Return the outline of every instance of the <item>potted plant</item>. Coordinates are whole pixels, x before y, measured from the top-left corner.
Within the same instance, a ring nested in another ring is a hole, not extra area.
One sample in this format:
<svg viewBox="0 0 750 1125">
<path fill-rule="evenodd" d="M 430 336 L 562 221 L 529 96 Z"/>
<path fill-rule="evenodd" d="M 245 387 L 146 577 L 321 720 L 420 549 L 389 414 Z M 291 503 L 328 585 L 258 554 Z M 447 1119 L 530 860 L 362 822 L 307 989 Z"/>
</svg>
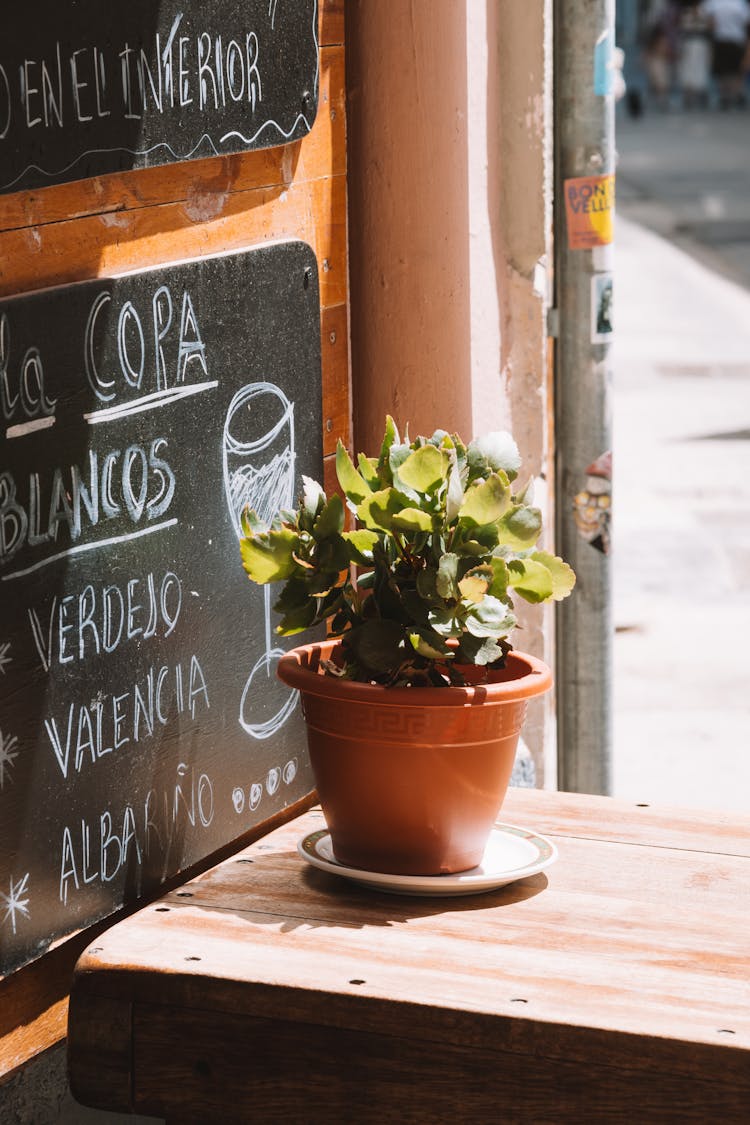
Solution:
<svg viewBox="0 0 750 1125">
<path fill-rule="evenodd" d="M 500 431 L 464 444 L 458 436 L 439 430 L 429 438 L 402 439 L 390 416 L 378 457 L 359 455 L 356 467 L 340 440 L 335 458 L 338 481 L 357 526 L 348 530 L 343 499 L 306 477 L 297 512 L 281 511 L 269 527 L 248 510 L 243 515 L 242 565 L 256 583 L 285 582 L 274 608 L 281 616 L 276 632 L 288 636 L 328 622 L 330 639 L 293 649 L 279 661 L 278 676 L 301 693 L 312 768 L 337 861 L 348 866 L 407 875 L 460 872 L 478 864 L 507 788 L 528 699 L 551 687 L 550 669 L 537 658 L 512 650 L 508 637 L 515 625 L 513 596 L 535 603 L 567 597 L 576 579 L 569 565 L 537 547 L 543 520 L 531 497 L 531 483 L 514 491 L 521 460 L 513 437 Z"/>
</svg>

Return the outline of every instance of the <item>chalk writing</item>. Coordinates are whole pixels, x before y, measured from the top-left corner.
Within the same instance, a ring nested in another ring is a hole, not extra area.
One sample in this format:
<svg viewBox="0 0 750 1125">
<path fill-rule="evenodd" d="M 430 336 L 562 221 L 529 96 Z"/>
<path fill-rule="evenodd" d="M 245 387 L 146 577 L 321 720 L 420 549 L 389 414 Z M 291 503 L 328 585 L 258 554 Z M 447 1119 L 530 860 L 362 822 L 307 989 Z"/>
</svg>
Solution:
<svg viewBox="0 0 750 1125">
<path fill-rule="evenodd" d="M 15 761 L 18 756 L 18 752 L 16 748 L 18 744 L 18 736 L 6 734 L 0 728 L 0 789 L 4 788 L 5 782 Z"/>
<path fill-rule="evenodd" d="M 193 720 L 198 708 L 210 708 L 208 688 L 203 670 L 197 656 L 193 654 L 185 664 L 151 666 L 139 681 L 127 686 L 123 692 L 93 699 L 90 704 L 70 702 L 65 716 L 44 718 L 44 727 L 61 773 L 67 779 L 70 764 L 78 774 L 85 764 L 91 765 L 130 742 L 137 743 L 153 736 L 159 725 L 165 728 L 173 715 L 188 712 Z"/>
<path fill-rule="evenodd" d="M 175 477 L 170 465 L 162 454 L 167 448 L 167 438 L 157 437 L 145 448 L 139 445 L 107 450 L 102 456 L 90 449 L 87 469 L 74 465 L 53 468 L 52 473 L 31 472 L 23 481 L 17 481 L 10 471 L 0 472 L 0 565 L 5 564 L 25 546 L 33 548 L 49 543 L 56 543 L 60 535 L 75 544 L 85 530 L 124 516 L 134 523 L 156 521 L 168 511 L 174 497 Z M 67 551 L 55 553 L 55 559 L 63 557 Z"/>
<path fill-rule="evenodd" d="M 28 620 L 39 659 L 45 673 L 56 663 L 63 664 L 87 659 L 95 654 L 115 652 L 122 643 L 138 638 L 167 637 L 174 631 L 182 608 L 182 588 L 180 580 L 173 572 L 167 571 L 158 581 L 150 571 L 145 578 L 130 578 L 123 586 L 88 583 L 79 591 L 60 597 L 54 595 L 45 611 L 32 606 L 27 608 Z"/>
<path fill-rule="evenodd" d="M 223 441 L 225 498 L 237 535 L 241 536 L 241 515 L 248 508 L 269 525 L 281 509 L 290 507 L 294 500 L 295 460 L 294 406 L 279 388 L 269 381 L 246 385 L 232 399 L 225 422 Z M 285 650 L 273 646 L 271 634 L 271 590 L 267 584 L 263 590 L 264 604 L 265 650 L 250 671 L 240 703 L 239 720 L 241 727 L 254 739 L 268 739 L 278 732 L 292 713 L 299 694 L 281 686 L 275 675 L 275 667 Z M 265 419 L 269 412 L 274 424 L 259 431 L 256 427 L 256 414 Z M 256 714 L 257 709 L 263 709 L 263 715 Z M 259 682 L 264 690 L 258 691 Z"/>
<path fill-rule="evenodd" d="M 160 791 L 150 788 L 143 802 L 136 805 L 126 803 L 115 815 L 109 808 L 94 818 L 82 818 L 78 824 L 63 826 L 60 851 L 59 900 L 65 906 L 72 891 L 81 891 L 86 885 L 111 883 L 126 867 L 141 866 L 151 854 L 163 855 L 172 841 L 188 822 L 192 828 L 209 829 L 213 821 L 215 812 L 213 782 L 205 771 L 197 775 L 191 767 L 181 764 L 177 769 L 178 777 L 173 788 Z"/>
<path fill-rule="evenodd" d="M 0 821 L 5 848 L 0 847 L 0 975 L 38 956 L 53 942 L 158 889 L 160 883 L 225 846 L 237 832 L 272 816 L 310 790 L 309 769 L 297 767 L 301 733 L 295 696 L 276 680 L 271 605 L 242 573 L 238 544 L 240 509 L 250 502 L 271 520 L 280 506 L 292 506 L 298 474 L 321 475 L 318 271 L 310 248 L 288 243 L 0 300 L 0 395 L 0 597 Z M 182 22 L 172 42 L 177 81 Z M 86 54 L 77 56 L 77 81 L 84 81 Z M 294 420 L 304 418 L 304 440 L 298 447 Z M 39 87 L 39 69 L 28 68 L 28 82 Z M 112 89 L 100 86 L 100 105 L 105 108 Z M 96 88 L 78 90 L 82 109 L 88 97 Z"/>
<path fill-rule="evenodd" d="M 4 910 L 3 923 L 9 922 L 15 935 L 19 916 L 29 918 L 29 898 L 21 897 L 27 894 L 30 873 L 26 873 L 22 878 L 16 881 L 11 875 L 8 893 L 0 891 L 0 901 Z"/>
<path fill-rule="evenodd" d="M 75 178 L 76 168 L 80 175 L 116 170 L 277 144 L 305 135 L 312 126 L 318 99 L 317 0 L 297 0 L 280 11 L 263 0 L 243 0 L 242 6 L 223 0 L 184 0 L 180 5 L 165 3 L 155 9 L 150 0 L 135 0 L 115 13 L 89 0 L 75 13 L 62 12 L 48 0 L 41 0 L 29 13 L 19 10 L 0 42 L 0 149 L 5 165 L 0 190 Z"/>
</svg>

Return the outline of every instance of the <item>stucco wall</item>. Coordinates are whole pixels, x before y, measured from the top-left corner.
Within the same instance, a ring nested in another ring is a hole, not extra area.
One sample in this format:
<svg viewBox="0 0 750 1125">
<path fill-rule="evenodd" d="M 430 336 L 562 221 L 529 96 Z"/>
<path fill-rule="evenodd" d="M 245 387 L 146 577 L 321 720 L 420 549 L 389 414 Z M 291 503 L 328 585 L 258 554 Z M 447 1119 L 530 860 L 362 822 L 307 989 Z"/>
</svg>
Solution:
<svg viewBox="0 0 750 1125">
<path fill-rule="evenodd" d="M 551 529 L 551 404 L 545 324 L 551 181 L 550 0 L 350 0 L 347 6 L 347 54 L 352 364 L 355 446 L 369 451 L 379 441 L 386 412 L 416 432 L 429 433 L 438 426 L 469 436 L 492 429 L 511 428 L 524 454 L 524 471 L 538 478 L 536 497 Z M 547 700 L 532 707 L 524 736 L 531 747 L 537 784 L 554 784 L 554 746 L 551 702 Z M 551 660 L 551 613 L 537 608 L 523 613 L 523 628 L 516 645 Z"/>
</svg>

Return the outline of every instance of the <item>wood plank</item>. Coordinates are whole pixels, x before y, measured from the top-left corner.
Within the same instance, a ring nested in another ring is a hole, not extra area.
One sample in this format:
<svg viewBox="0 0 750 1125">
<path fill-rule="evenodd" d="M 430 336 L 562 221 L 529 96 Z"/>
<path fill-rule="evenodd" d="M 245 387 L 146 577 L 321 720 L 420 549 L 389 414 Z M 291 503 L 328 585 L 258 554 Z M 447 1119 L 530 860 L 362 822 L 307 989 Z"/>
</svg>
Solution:
<svg viewBox="0 0 750 1125">
<path fill-rule="evenodd" d="M 70 1026 L 69 1047 L 76 1064 L 70 1071 L 70 1085 L 74 1098 L 79 1090 L 84 1093 L 93 1086 L 103 1091 L 102 1107 L 115 1111 L 128 1112 L 132 1097 L 132 1047 L 131 1012 L 129 1006 L 114 1011 L 109 1003 L 96 996 L 84 995 L 81 999 L 77 1020 Z"/>
<path fill-rule="evenodd" d="M 552 1070 L 544 1057 L 492 1051 L 485 1047 L 412 1040 L 393 1027 L 390 1034 L 334 1029 L 243 1015 L 197 1011 L 174 1012 L 154 1004 L 142 1004 L 134 1013 L 134 1112 L 161 1114 L 182 1125 L 220 1118 L 244 1122 L 249 1116 L 268 1124 L 299 1120 L 302 1105 L 309 1125 L 332 1122 L 379 1123 L 392 1120 L 430 1125 L 442 1120 L 474 1124 L 482 1119 L 557 1124 L 564 1122 L 663 1123 L 668 1120 L 701 1124 L 708 1120 L 746 1121 L 746 1091 L 721 1082 L 702 1081 L 666 1072 L 639 1075 L 635 1110 L 633 1076 L 625 1065 L 606 1067 L 561 1058 Z"/>
<path fill-rule="evenodd" d="M 344 44 L 344 22 L 345 0 L 319 0 L 319 41 L 321 48 L 327 44 Z"/>
<path fill-rule="evenodd" d="M 270 1018 L 294 1014 L 300 1021 L 387 1032 L 397 1013 L 402 1034 L 431 1035 L 437 1026 L 446 1043 L 475 1043 L 587 1059 L 593 1044 L 611 1060 L 627 1055 L 629 1067 L 668 1065 L 686 1075 L 721 1064 L 736 1080 L 750 1083 L 750 987 L 748 983 L 747 860 L 724 857 L 712 880 L 713 857 L 663 849 L 645 859 L 642 846 L 559 837 L 560 861 L 545 874 L 490 894 L 448 902 L 377 895 L 303 866 L 295 851 L 296 838 L 321 820 L 311 816 L 251 848 L 107 935 L 96 958 L 82 957 L 88 988 L 111 989 L 118 966 L 129 965 L 126 999 L 247 1011 Z M 656 870 L 643 879 L 649 863 Z"/>
<path fill-rule="evenodd" d="M 344 304 L 323 309 L 321 317 L 321 347 L 324 376 L 323 383 L 323 442 L 324 456 L 335 455 L 337 441 L 339 436 L 347 447 L 351 441 L 351 400 L 348 331 L 348 306 Z"/>
<path fill-rule="evenodd" d="M 611 839 L 654 847 L 682 848 L 688 851 L 707 851 L 736 856 L 750 857 L 750 816 L 732 812 L 698 809 L 670 808 L 608 798 L 604 804 L 598 796 L 559 793 L 551 803 L 538 790 L 509 789 L 500 819 L 522 818 L 520 823 L 546 833 L 576 836 L 589 839 Z"/>
<path fill-rule="evenodd" d="M 309 243 L 318 257 L 321 305 L 343 305 L 347 299 L 345 179 L 337 176 L 318 180 L 309 185 L 291 184 L 287 190 L 267 189 L 233 193 L 220 197 L 214 215 L 206 208 L 202 221 L 188 203 L 171 203 L 117 214 L 90 217 L 0 234 L 0 296 L 93 277 L 109 275 L 262 244 L 269 241 L 299 238 Z"/>
<path fill-rule="evenodd" d="M 191 161 L 97 177 L 82 181 L 0 196 L 0 231 L 27 230 L 30 252 L 34 251 L 37 228 L 51 223 L 64 222 L 94 215 L 102 216 L 102 222 L 122 231 L 123 213 L 173 202 L 184 204 L 184 224 L 203 221 L 219 212 L 230 195 L 262 188 L 288 188 L 293 180 L 297 185 L 323 177 L 346 174 L 346 158 L 344 46 L 322 49 L 318 116 L 308 137 L 288 145 L 229 156 Z"/>
</svg>

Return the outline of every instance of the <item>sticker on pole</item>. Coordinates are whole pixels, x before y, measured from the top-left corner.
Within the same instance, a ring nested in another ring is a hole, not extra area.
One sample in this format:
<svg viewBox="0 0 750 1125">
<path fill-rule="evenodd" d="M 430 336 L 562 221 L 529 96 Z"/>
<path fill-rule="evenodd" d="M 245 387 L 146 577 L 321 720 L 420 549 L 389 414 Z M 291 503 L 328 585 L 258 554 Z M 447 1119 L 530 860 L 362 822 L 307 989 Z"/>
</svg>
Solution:
<svg viewBox="0 0 750 1125">
<path fill-rule="evenodd" d="M 611 243 L 613 239 L 613 218 L 615 195 L 615 174 L 566 179 L 564 183 L 564 189 L 569 249 L 587 249 Z"/>
<path fill-rule="evenodd" d="M 610 343 L 613 335 L 613 278 L 611 273 L 601 273 L 592 275 L 591 282 L 591 342 L 596 344 L 603 343 Z"/>
</svg>

